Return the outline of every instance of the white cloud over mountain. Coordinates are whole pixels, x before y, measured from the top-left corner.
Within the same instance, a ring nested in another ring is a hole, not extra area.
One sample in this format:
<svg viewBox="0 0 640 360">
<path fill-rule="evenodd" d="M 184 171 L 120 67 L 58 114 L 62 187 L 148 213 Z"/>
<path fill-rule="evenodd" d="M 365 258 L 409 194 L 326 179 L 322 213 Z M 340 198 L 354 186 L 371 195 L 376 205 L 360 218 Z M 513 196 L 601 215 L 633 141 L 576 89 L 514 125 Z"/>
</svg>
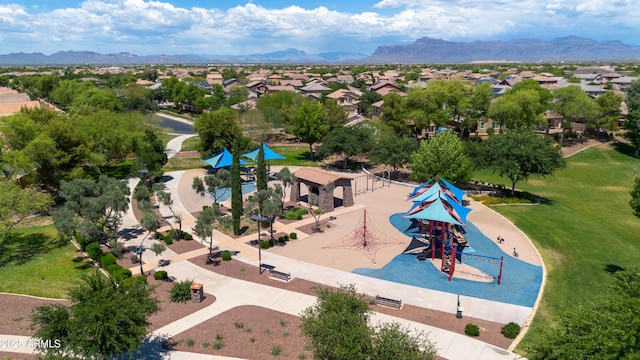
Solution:
<svg viewBox="0 0 640 360">
<path fill-rule="evenodd" d="M 640 45 L 636 36 L 640 31 L 640 0 L 621 0 L 615 1 L 593 0 L 584 1 L 568 0 L 549 1 L 525 0 L 518 2 L 499 0 L 492 1 L 474 0 L 435 1 L 415 0 L 384 0 L 363 5 L 361 11 L 342 12 L 321 6 L 311 6 L 302 1 L 297 5 L 269 9 L 249 2 L 224 9 L 208 8 L 205 1 L 198 7 L 186 8 L 170 1 L 118 0 L 86 0 L 78 6 L 45 11 L 19 4 L 0 5 L 0 53 L 19 52 L 42 52 L 46 54 L 62 50 L 90 50 L 104 53 L 125 51 L 141 54 L 239 54 L 260 53 L 289 48 L 297 48 L 312 53 L 327 51 L 353 51 L 371 53 L 378 45 L 407 42 L 426 36 L 457 41 L 463 41 L 533 37 L 545 39 L 574 35 L 606 40 L 618 39 L 631 44 Z"/>
</svg>

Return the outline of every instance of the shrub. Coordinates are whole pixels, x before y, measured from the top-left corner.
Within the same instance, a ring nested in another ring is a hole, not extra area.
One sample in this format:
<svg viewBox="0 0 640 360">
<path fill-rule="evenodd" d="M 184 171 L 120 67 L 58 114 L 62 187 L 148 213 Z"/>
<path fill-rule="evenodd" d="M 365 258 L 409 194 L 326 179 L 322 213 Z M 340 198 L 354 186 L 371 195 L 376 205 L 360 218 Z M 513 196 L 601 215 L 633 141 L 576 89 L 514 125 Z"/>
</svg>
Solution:
<svg viewBox="0 0 640 360">
<path fill-rule="evenodd" d="M 90 242 L 86 247 L 86 251 L 90 258 L 97 260 L 99 256 L 103 253 L 99 243 L 97 242 Z"/>
<path fill-rule="evenodd" d="M 480 330 L 478 326 L 474 324 L 470 323 L 467 323 L 465 327 L 465 334 L 469 336 L 479 336 L 480 334 Z"/>
<path fill-rule="evenodd" d="M 105 269 L 110 265 L 115 264 L 116 262 L 116 256 L 111 253 L 104 253 L 100 258 L 100 266 Z"/>
<path fill-rule="evenodd" d="M 160 239 L 162 238 L 162 234 L 160 232 L 156 231 L 154 234 L 154 236 L 156 239 Z"/>
<path fill-rule="evenodd" d="M 172 302 L 185 302 L 191 299 L 190 287 L 193 283 L 193 280 L 183 280 L 185 281 L 180 281 L 174 284 L 171 290 L 170 298 Z"/>
<path fill-rule="evenodd" d="M 289 236 L 291 240 L 296 240 L 297 238 L 297 233 L 295 232 L 291 232 Z"/>
<path fill-rule="evenodd" d="M 120 283 L 120 286 L 125 287 L 129 287 L 136 283 L 141 283 L 146 284 L 146 280 L 147 280 L 146 276 L 134 276 L 136 277 L 131 277 L 123 279 Z"/>
<path fill-rule="evenodd" d="M 76 240 L 76 241 L 81 248 L 82 250 L 86 250 L 86 246 L 87 246 L 89 242 L 88 241 L 83 235 L 76 231 L 75 233 L 74 231 L 74 236 Z"/>
<path fill-rule="evenodd" d="M 501 332 L 506 338 L 511 339 L 515 339 L 518 335 L 520 332 L 521 328 L 519 324 L 512 322 L 510 322 L 502 327 Z"/>
<path fill-rule="evenodd" d="M 283 238 L 283 239 L 285 242 L 289 241 L 289 236 L 288 235 L 284 235 Z"/>
<path fill-rule="evenodd" d="M 154 279 L 157 280 L 162 280 L 167 279 L 168 275 L 166 271 L 160 270 L 162 271 L 156 271 L 154 274 Z"/>
<path fill-rule="evenodd" d="M 119 283 L 123 280 L 132 276 L 132 274 L 131 270 L 122 268 L 115 271 L 114 272 L 112 275 L 113 275 L 115 281 Z"/>
<path fill-rule="evenodd" d="M 281 352 L 281 346 L 279 345 L 272 345 L 271 354 L 275 356 L 278 356 Z"/>
<path fill-rule="evenodd" d="M 221 257 L 223 261 L 230 261 L 232 257 L 231 253 L 227 251 L 221 253 Z"/>
<path fill-rule="evenodd" d="M 182 234 L 182 239 L 187 240 L 193 240 L 193 237 L 190 233 L 184 232 Z"/>
<path fill-rule="evenodd" d="M 163 241 L 164 241 L 166 245 L 171 245 L 173 243 L 173 239 L 172 241 L 171 237 L 164 237 Z"/>
<path fill-rule="evenodd" d="M 275 243 L 274 239 L 269 239 L 268 242 L 270 247 L 272 247 L 276 244 Z"/>
<path fill-rule="evenodd" d="M 260 247 L 263 249 L 268 249 L 270 247 L 269 242 L 269 241 L 264 240 L 266 241 L 261 241 L 260 243 Z"/>
<path fill-rule="evenodd" d="M 108 266 L 107 265 L 106 269 L 110 275 L 111 273 L 112 277 L 116 271 L 123 269 L 123 267 L 117 264 L 112 264 Z"/>
</svg>

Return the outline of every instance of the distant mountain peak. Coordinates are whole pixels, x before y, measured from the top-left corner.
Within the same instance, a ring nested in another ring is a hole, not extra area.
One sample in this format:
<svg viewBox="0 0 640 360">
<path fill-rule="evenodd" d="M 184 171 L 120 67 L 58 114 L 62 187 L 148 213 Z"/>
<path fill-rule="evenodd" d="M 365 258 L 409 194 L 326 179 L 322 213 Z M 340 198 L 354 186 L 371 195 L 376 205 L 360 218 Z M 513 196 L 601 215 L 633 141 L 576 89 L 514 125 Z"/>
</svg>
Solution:
<svg viewBox="0 0 640 360">
<path fill-rule="evenodd" d="M 548 41 L 533 39 L 520 39 L 493 41 L 454 42 L 445 40 L 423 37 L 408 45 L 394 45 L 378 47 L 374 53 L 364 61 L 375 63 L 462 63 L 476 61 L 520 61 L 524 62 L 539 61 L 599 61 L 640 60 L 640 47 L 634 47 L 618 41 L 600 41 L 572 35 Z"/>
</svg>

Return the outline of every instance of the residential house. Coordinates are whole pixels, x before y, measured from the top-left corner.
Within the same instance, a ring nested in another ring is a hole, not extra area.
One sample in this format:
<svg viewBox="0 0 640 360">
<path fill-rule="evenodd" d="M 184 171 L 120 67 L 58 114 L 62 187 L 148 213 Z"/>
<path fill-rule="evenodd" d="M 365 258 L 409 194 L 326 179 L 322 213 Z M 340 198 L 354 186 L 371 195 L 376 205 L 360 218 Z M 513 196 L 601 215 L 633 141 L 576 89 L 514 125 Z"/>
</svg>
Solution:
<svg viewBox="0 0 640 360">
<path fill-rule="evenodd" d="M 315 83 L 308 84 L 300 89 L 300 90 L 303 94 L 304 95 L 315 100 L 321 100 L 323 92 L 327 92 L 333 90 L 319 83 Z"/>
<path fill-rule="evenodd" d="M 207 74 L 206 79 L 207 83 L 211 84 L 209 85 L 218 84 L 222 84 L 224 80 L 222 74 L 221 74 L 218 72 L 212 72 Z"/>
<path fill-rule="evenodd" d="M 602 84 L 603 80 L 602 75 L 597 73 L 588 74 L 576 73 L 578 74 L 573 74 L 572 76 L 580 80 L 582 84 L 594 85 L 598 85 Z"/>
<path fill-rule="evenodd" d="M 401 93 L 402 92 L 400 87 L 393 83 L 386 81 L 382 82 L 379 82 L 370 86 L 370 90 L 378 93 L 383 96 L 391 92 L 397 92 Z"/>
<path fill-rule="evenodd" d="M 54 111 L 61 111 L 54 106 L 42 100 L 32 101 L 27 94 L 20 93 L 15 90 L 8 88 L 0 87 L 0 117 L 5 116 L 10 116 L 20 112 L 22 108 L 34 109 L 35 108 L 47 108 Z"/>
<path fill-rule="evenodd" d="M 337 101 L 338 105 L 342 106 L 344 109 L 350 113 L 359 113 L 360 98 L 357 94 L 345 89 L 339 89 L 325 96 L 328 98 L 333 99 Z"/>
<path fill-rule="evenodd" d="M 279 81 L 278 85 L 283 86 L 291 86 L 295 88 L 299 88 L 303 87 L 304 83 L 300 80 L 295 80 L 297 79 L 291 80 L 284 79 Z"/>
<path fill-rule="evenodd" d="M 381 101 L 376 102 L 371 105 L 372 109 L 371 117 L 380 117 L 382 114 L 382 107 L 384 103 L 384 100 L 379 100 Z"/>
</svg>

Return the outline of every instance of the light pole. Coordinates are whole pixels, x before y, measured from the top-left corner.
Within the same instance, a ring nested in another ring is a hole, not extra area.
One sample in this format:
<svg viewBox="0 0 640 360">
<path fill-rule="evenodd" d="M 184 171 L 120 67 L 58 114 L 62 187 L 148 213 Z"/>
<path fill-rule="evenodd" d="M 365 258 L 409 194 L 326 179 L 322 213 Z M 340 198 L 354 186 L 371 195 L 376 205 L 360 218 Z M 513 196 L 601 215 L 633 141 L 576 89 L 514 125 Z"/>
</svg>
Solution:
<svg viewBox="0 0 640 360">
<path fill-rule="evenodd" d="M 269 220 L 265 217 L 260 216 L 256 215 L 254 215 L 250 217 L 251 220 L 256 221 L 258 229 L 258 243 L 259 263 L 259 272 L 260 276 L 262 273 L 261 252 L 261 248 L 260 233 L 261 231 L 260 226 L 261 222 L 263 222 Z"/>
</svg>

